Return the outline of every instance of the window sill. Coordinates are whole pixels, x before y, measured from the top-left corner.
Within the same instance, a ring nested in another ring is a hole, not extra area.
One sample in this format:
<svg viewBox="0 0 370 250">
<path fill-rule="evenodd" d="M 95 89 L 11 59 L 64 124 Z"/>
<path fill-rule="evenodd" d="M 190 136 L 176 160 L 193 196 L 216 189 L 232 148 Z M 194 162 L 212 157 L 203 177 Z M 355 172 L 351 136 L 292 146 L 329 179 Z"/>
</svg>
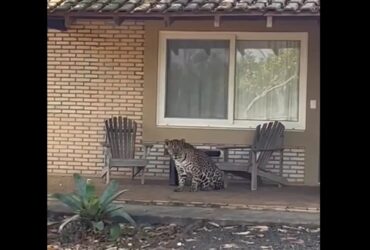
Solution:
<svg viewBox="0 0 370 250">
<path fill-rule="evenodd" d="M 230 125 L 231 126 L 223 125 L 224 126 L 216 125 L 183 125 L 185 124 L 180 125 L 176 124 L 177 125 L 171 124 L 156 124 L 157 128 L 166 128 L 185 129 L 206 129 L 225 130 L 225 129 L 232 130 L 237 130 L 235 131 L 242 130 L 250 130 L 252 131 L 256 129 L 256 126 L 247 126 L 249 127 L 244 126 Z M 284 130 L 291 132 L 305 132 L 305 128 L 301 128 L 291 127 L 286 126 Z M 263 123 L 262 121 L 261 124 Z"/>
</svg>

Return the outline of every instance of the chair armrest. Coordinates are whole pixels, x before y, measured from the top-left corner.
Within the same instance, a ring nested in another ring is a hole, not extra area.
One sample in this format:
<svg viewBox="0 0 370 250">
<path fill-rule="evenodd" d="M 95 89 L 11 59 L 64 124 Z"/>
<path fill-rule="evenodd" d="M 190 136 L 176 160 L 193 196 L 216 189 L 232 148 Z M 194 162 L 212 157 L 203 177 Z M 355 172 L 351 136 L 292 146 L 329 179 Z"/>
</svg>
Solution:
<svg viewBox="0 0 370 250">
<path fill-rule="evenodd" d="M 101 142 L 101 144 L 100 142 L 101 146 L 109 148 L 111 146 L 106 142 Z"/>
<path fill-rule="evenodd" d="M 154 143 L 148 142 L 143 142 L 143 146 L 147 148 L 150 148 L 154 146 Z"/>
<path fill-rule="evenodd" d="M 249 149 L 253 146 L 249 145 L 241 146 L 243 145 L 239 146 L 221 146 L 216 148 L 222 150 L 235 149 Z"/>
<path fill-rule="evenodd" d="M 146 159 L 146 157 L 150 154 L 151 148 L 155 145 L 152 143 L 143 143 L 144 149 L 144 153 L 143 158 Z"/>
<path fill-rule="evenodd" d="M 222 151 L 223 153 L 224 162 L 227 162 L 229 159 L 228 154 L 229 156 L 229 150 L 232 149 L 246 149 L 250 150 L 251 149 L 251 145 L 241 145 L 239 146 L 223 146 L 215 147 L 218 149 Z"/>
<path fill-rule="evenodd" d="M 279 151 L 285 149 L 283 148 L 266 149 L 253 149 L 253 148 L 250 150 L 258 152 L 261 151 L 261 152 L 264 151 Z"/>
</svg>

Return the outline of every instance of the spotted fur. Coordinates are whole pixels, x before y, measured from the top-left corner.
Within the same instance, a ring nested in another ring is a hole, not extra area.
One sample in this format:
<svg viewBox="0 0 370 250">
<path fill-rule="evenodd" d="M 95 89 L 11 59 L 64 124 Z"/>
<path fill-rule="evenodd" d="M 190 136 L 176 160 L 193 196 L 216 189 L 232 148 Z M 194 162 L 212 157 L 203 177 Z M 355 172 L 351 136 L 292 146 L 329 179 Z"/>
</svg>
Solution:
<svg viewBox="0 0 370 250">
<path fill-rule="evenodd" d="M 221 171 L 207 154 L 188 143 L 183 139 L 179 140 L 175 139 L 173 140 L 165 140 L 165 146 L 167 151 L 174 161 L 176 166 L 177 174 L 178 172 L 179 186 L 174 190 L 179 192 L 184 190 L 185 183 L 187 178 L 191 178 L 191 187 L 190 191 L 195 192 L 199 190 L 218 190 L 224 188 L 224 175 L 222 171 Z"/>
</svg>

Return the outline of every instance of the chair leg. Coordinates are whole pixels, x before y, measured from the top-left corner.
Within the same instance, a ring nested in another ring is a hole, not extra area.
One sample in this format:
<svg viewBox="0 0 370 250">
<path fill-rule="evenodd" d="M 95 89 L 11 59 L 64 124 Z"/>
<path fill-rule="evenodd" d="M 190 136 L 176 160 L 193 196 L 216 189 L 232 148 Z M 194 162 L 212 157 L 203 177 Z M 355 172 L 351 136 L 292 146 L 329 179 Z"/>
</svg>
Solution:
<svg viewBox="0 0 370 250">
<path fill-rule="evenodd" d="M 107 185 L 110 181 L 110 168 L 109 165 L 107 170 L 106 177 L 106 183 Z"/>
<path fill-rule="evenodd" d="M 279 165 L 279 176 L 283 177 L 282 176 L 283 172 L 283 150 L 280 150 L 280 154 Z"/>
<path fill-rule="evenodd" d="M 282 177 L 283 175 L 283 150 L 280 150 L 280 154 L 279 169 L 279 176 Z M 279 183 L 278 186 L 280 188 L 283 186 Z"/>
<path fill-rule="evenodd" d="M 257 189 L 257 171 L 256 156 L 256 152 L 252 151 L 251 153 L 253 154 L 251 154 L 252 160 L 252 165 L 251 182 L 251 189 L 252 191 L 256 191 Z"/>
<path fill-rule="evenodd" d="M 132 167 L 132 181 L 134 178 L 136 167 Z"/>
<path fill-rule="evenodd" d="M 228 181 L 229 175 L 228 174 L 224 172 L 224 187 L 225 189 L 228 187 L 228 183 L 229 179 Z"/>
<path fill-rule="evenodd" d="M 141 179 L 141 184 L 144 185 L 145 179 L 144 181 L 145 170 L 145 166 L 142 170 Z"/>
</svg>

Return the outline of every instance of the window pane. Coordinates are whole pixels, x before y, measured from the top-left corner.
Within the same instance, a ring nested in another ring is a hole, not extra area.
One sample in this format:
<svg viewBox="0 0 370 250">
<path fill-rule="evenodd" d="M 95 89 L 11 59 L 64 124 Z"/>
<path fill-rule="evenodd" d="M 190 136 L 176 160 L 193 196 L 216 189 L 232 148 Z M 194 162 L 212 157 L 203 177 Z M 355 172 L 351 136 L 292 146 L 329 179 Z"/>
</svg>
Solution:
<svg viewBox="0 0 370 250">
<path fill-rule="evenodd" d="M 228 76 L 229 66 L 229 41 L 221 40 L 167 40 L 166 90 L 166 96 L 165 117 L 170 118 L 196 118 L 227 119 Z"/>
<path fill-rule="evenodd" d="M 300 41 L 236 41 L 237 50 L 236 57 L 236 77 L 235 100 L 235 119 L 242 120 L 275 120 L 298 121 L 298 103 L 299 61 Z"/>
</svg>

